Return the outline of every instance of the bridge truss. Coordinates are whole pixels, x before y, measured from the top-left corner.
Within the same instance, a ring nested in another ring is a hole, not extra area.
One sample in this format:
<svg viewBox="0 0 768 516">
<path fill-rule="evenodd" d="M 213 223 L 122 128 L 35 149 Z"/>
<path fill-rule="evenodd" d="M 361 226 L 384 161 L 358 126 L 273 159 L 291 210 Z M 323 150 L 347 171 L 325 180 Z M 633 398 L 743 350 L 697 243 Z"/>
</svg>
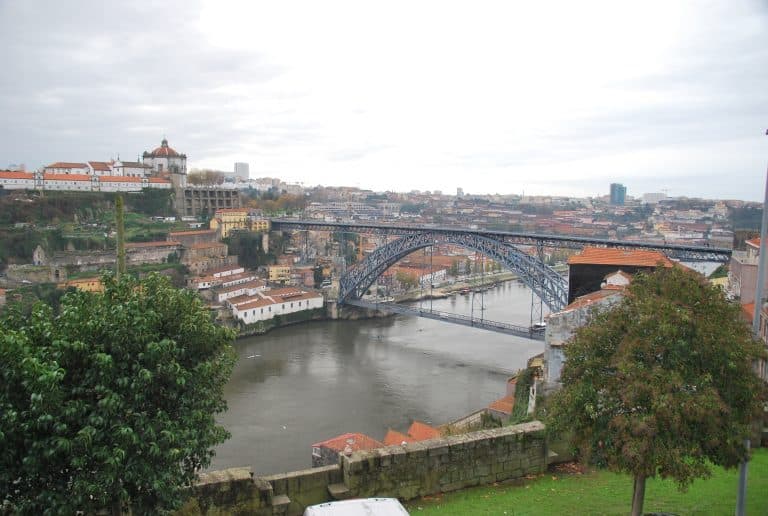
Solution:
<svg viewBox="0 0 768 516">
<path fill-rule="evenodd" d="M 364 260 L 347 271 L 340 281 L 339 302 L 343 303 L 350 299 L 359 299 L 373 283 L 388 268 L 412 252 L 425 247 L 443 244 L 451 244 L 474 250 L 487 256 L 518 275 L 523 282 L 553 311 L 559 310 L 567 304 L 567 281 L 558 273 L 533 256 L 526 254 L 518 248 L 501 240 L 479 234 L 466 232 L 426 232 L 408 234 L 396 240 L 378 248 Z"/>
<path fill-rule="evenodd" d="M 272 229 L 277 231 L 313 230 L 400 236 L 398 239 L 378 248 L 362 262 L 347 271 L 340 281 L 339 303 L 343 303 L 360 298 L 379 276 L 388 268 L 407 255 L 418 249 L 443 243 L 455 244 L 484 254 L 508 269 L 517 273 L 522 281 L 553 311 L 561 310 L 567 303 L 567 282 L 561 275 L 542 262 L 541 257 L 545 247 L 580 249 L 586 246 L 657 250 L 674 259 L 690 262 L 727 262 L 732 254 L 730 249 L 701 246 L 676 245 L 601 239 L 563 235 L 554 235 L 514 232 L 478 230 L 448 227 L 359 223 L 325 222 L 291 219 L 277 219 L 272 221 Z M 522 251 L 519 246 L 529 246 L 537 250 L 537 256 L 532 256 Z"/>
</svg>

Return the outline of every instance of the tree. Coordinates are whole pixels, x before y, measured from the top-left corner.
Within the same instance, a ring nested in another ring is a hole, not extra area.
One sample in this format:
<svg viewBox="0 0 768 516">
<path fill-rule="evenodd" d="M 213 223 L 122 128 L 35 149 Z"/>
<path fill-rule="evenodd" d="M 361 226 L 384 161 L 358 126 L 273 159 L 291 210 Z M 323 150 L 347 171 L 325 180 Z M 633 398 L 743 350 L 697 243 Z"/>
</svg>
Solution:
<svg viewBox="0 0 768 516">
<path fill-rule="evenodd" d="M 633 515 L 642 514 L 645 480 L 650 477 L 674 478 L 682 491 L 695 479 L 709 477 L 711 464 L 733 467 L 748 456 L 742 441 L 750 435 L 750 421 L 760 411 L 765 392 L 763 383 L 752 370 L 752 363 L 764 353 L 741 318 L 739 308 L 726 300 L 722 292 L 695 273 L 673 267 L 636 275 L 623 300 L 611 310 L 594 314 L 590 323 L 579 329 L 565 348 L 566 361 L 561 376 L 563 388 L 553 396 L 548 412 L 549 425 L 554 431 L 571 433 L 573 442 L 583 455 L 613 471 L 634 475 Z"/>
<path fill-rule="evenodd" d="M 139 282 L 126 275 L 119 281 L 105 276 L 105 292 L 97 294 L 77 291 L 66 294 L 56 317 L 46 305 L 38 304 L 29 318 L 11 310 L 0 322 L 0 447 L 0 492 L 4 511 L 25 514 L 92 514 L 108 508 L 115 515 L 130 506 L 135 514 L 156 513 L 179 507 L 185 487 L 194 482 L 196 471 L 209 465 L 213 446 L 226 440 L 228 433 L 215 422 L 214 415 L 227 409 L 221 393 L 234 363 L 231 331 L 214 325 L 199 299 L 191 292 L 172 288 L 163 276 L 153 275 Z"/>
</svg>

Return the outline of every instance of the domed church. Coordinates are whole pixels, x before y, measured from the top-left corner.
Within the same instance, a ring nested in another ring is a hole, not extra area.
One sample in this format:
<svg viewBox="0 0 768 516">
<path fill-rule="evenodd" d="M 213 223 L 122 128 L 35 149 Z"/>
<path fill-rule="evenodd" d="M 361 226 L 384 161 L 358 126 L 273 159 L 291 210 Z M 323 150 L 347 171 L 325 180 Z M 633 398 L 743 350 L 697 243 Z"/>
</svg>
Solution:
<svg viewBox="0 0 768 516">
<path fill-rule="evenodd" d="M 156 148 L 152 152 L 143 152 L 143 163 L 153 168 L 152 176 L 171 179 L 171 174 L 180 174 L 186 176 L 187 172 L 186 163 L 187 158 L 185 154 L 181 154 L 169 146 L 167 139 L 163 138 L 161 146 Z"/>
</svg>

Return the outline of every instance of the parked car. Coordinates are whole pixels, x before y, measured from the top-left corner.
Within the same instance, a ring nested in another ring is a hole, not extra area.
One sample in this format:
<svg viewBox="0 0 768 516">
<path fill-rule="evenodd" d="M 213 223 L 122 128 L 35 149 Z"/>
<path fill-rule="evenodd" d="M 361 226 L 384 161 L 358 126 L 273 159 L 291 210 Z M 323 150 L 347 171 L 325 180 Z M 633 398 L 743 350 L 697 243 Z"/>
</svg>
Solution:
<svg viewBox="0 0 768 516">
<path fill-rule="evenodd" d="M 367 499 L 356 499 L 323 503 L 307 507 L 304 512 L 304 516 L 409 516 L 409 514 L 396 498 L 369 498 Z"/>
</svg>

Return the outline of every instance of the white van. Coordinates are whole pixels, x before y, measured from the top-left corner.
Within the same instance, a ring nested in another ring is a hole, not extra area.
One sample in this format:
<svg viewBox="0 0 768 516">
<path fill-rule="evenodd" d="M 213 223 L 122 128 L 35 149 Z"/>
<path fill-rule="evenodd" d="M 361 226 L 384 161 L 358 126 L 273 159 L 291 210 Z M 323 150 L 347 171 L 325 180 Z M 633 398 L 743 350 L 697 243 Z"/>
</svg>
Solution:
<svg viewBox="0 0 768 516">
<path fill-rule="evenodd" d="M 409 514 L 396 498 L 370 498 L 368 499 L 356 499 L 323 503 L 307 507 L 304 512 L 304 516 L 409 516 Z"/>
</svg>

